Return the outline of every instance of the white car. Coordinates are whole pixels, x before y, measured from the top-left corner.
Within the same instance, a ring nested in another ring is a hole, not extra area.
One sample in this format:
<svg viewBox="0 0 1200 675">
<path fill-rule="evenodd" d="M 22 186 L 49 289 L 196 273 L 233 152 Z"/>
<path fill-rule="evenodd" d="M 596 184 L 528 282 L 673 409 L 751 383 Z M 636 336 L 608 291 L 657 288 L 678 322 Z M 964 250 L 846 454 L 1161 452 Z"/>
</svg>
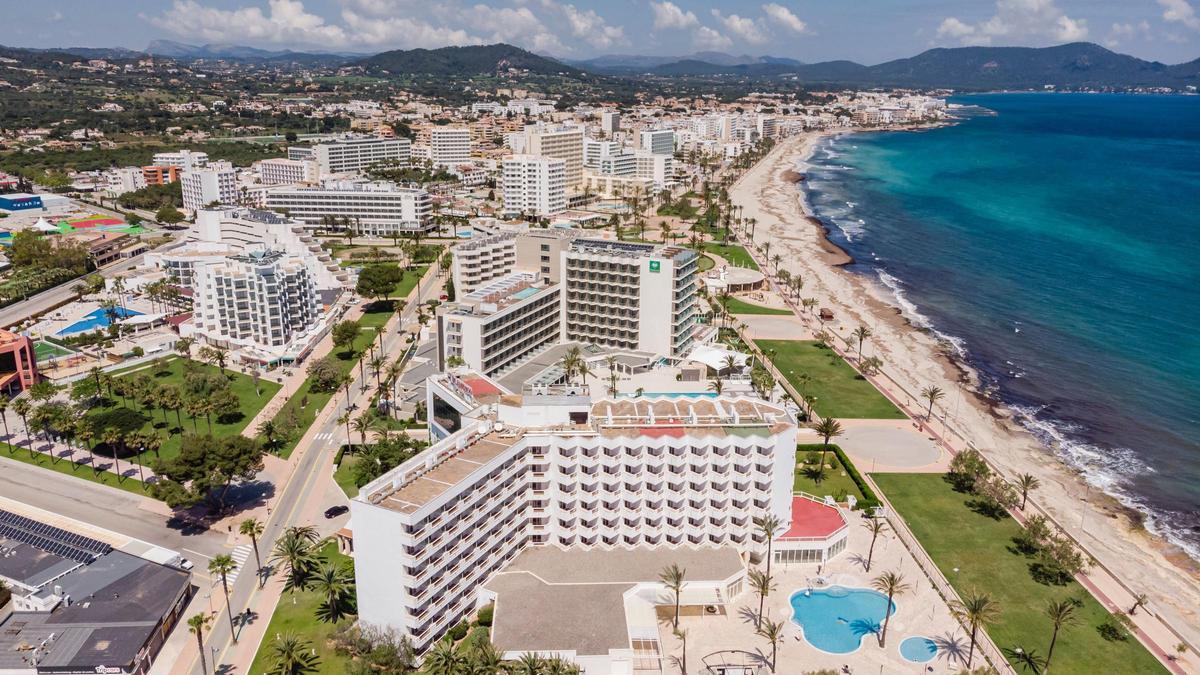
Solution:
<svg viewBox="0 0 1200 675">
<path fill-rule="evenodd" d="M 189 571 L 193 569 L 194 565 L 189 559 L 185 558 L 181 558 L 178 565 L 180 569 Z"/>
</svg>

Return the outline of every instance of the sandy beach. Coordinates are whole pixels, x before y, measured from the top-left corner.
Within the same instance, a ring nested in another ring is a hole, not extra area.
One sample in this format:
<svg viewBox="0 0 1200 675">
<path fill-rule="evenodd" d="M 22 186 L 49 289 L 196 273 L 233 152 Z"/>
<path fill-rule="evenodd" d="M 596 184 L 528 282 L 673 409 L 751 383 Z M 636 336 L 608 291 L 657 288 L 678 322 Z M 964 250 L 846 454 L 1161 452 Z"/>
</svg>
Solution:
<svg viewBox="0 0 1200 675">
<path fill-rule="evenodd" d="M 742 217 L 756 219 L 755 244 L 771 241 L 770 255 L 781 254 L 784 268 L 804 278 L 803 296 L 816 298 L 836 316 L 826 327 L 845 337 L 860 324 L 874 332 L 863 354 L 879 356 L 894 384 L 886 385 L 895 397 L 921 410 L 926 406 L 912 395 L 933 384 L 947 393 L 941 402 L 948 425 L 963 437 L 949 436 L 953 446 L 965 447 L 964 440 L 982 451 L 1009 478 L 1020 473 L 1033 473 L 1043 484 L 1034 496 L 1038 504 L 1088 549 L 1099 562 L 1127 586 L 1150 597 L 1149 608 L 1194 646 L 1200 646 L 1200 572 L 1196 563 L 1174 547 L 1144 531 L 1134 514 L 1111 498 L 1090 487 L 1035 438 L 1012 420 L 1008 411 L 977 393 L 975 373 L 954 358 L 953 350 L 934 335 L 909 323 L 897 306 L 891 292 L 873 279 L 839 268 L 851 259 L 827 239 L 823 228 L 813 216 L 795 180 L 796 163 L 808 159 L 826 133 L 816 132 L 787 138 L 729 190 L 734 203 L 743 207 Z M 1169 652 L 1179 640 L 1166 635 L 1153 638 Z M 1108 594 L 1119 607 L 1127 594 L 1116 588 Z M 943 423 L 935 420 L 934 429 L 941 432 Z"/>
</svg>

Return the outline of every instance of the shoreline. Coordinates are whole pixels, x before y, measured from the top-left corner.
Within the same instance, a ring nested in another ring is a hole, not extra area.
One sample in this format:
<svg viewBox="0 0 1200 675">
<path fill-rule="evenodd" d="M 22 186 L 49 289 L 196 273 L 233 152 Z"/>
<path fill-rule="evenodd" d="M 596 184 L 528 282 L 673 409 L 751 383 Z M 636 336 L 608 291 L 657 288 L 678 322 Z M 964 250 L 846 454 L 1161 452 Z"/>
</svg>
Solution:
<svg viewBox="0 0 1200 675">
<path fill-rule="evenodd" d="M 1033 473 L 1043 484 L 1034 499 L 1088 549 L 1115 578 L 1136 591 L 1148 593 L 1159 614 L 1194 645 L 1200 641 L 1200 566 L 1182 549 L 1144 529 L 1144 514 L 1110 495 L 1087 486 L 1080 471 L 1069 466 L 1017 421 L 1017 413 L 981 390 L 978 373 L 941 336 L 909 319 L 884 284 L 868 275 L 844 269 L 854 259 L 829 238 L 830 230 L 812 209 L 803 180 L 788 181 L 783 171 L 799 172 L 798 165 L 809 162 L 820 143 L 832 136 L 879 131 L 924 131 L 930 127 L 810 132 L 786 139 L 730 189 L 732 199 L 743 206 L 747 216 L 756 218 L 755 244 L 770 240 L 773 249 L 785 254 L 785 267 L 806 279 L 804 295 L 815 297 L 835 311 L 834 332 L 845 337 L 857 324 L 872 328 L 871 352 L 883 359 L 900 398 L 915 404 L 913 393 L 930 384 L 939 386 L 948 394 L 942 403 L 943 415 L 961 438 L 978 448 L 1006 474 Z M 811 227 L 795 228 L 796 220 L 806 221 Z"/>
</svg>

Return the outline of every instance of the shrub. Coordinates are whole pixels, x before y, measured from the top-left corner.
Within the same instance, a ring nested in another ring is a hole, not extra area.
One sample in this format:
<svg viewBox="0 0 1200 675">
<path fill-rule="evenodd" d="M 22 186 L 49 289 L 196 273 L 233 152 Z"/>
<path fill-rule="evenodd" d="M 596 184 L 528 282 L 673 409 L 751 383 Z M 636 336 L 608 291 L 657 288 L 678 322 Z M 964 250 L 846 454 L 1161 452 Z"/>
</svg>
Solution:
<svg viewBox="0 0 1200 675">
<path fill-rule="evenodd" d="M 447 633 L 448 638 L 454 642 L 461 640 L 469 633 L 469 625 L 464 622 L 460 622 L 450 629 Z"/>
<path fill-rule="evenodd" d="M 814 465 L 818 464 L 820 460 L 820 453 L 814 451 L 810 451 L 805 455 L 804 464 Z"/>
<path fill-rule="evenodd" d="M 494 605 L 490 604 L 481 608 L 480 608 L 477 614 L 477 623 L 481 626 L 489 627 L 493 624 L 494 610 Z"/>
<path fill-rule="evenodd" d="M 863 496 L 862 500 L 858 501 L 856 508 L 864 510 L 880 506 L 881 502 L 853 464 L 838 445 L 830 445 L 831 448 L 851 479 L 856 485 Z"/>
</svg>

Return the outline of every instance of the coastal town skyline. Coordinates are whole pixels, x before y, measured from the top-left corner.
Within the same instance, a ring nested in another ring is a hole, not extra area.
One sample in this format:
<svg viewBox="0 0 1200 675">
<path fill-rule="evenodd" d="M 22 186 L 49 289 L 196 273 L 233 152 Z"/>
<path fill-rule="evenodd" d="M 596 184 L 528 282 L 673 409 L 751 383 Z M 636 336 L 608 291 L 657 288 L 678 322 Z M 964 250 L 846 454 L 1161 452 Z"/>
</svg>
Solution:
<svg viewBox="0 0 1200 675">
<path fill-rule="evenodd" d="M 1085 2 L 1081 0 L 971 0 L 967 2 L 926 1 L 913 5 L 886 0 L 871 0 L 852 7 L 790 2 L 739 3 L 660 0 L 615 3 L 509 0 L 491 3 L 447 2 L 430 9 L 407 0 L 176 0 L 170 4 L 145 0 L 122 0 L 112 3 L 61 2 L 48 6 L 23 4 L 9 8 L 10 19 L 25 29 L 5 39 L 15 47 L 121 47 L 140 50 L 153 40 L 242 45 L 266 49 L 368 54 L 394 49 L 430 48 L 505 42 L 560 59 L 585 59 L 605 55 L 683 56 L 707 52 L 795 59 L 807 62 L 844 59 L 870 64 L 910 56 L 933 47 L 978 46 L 1044 46 L 1085 40 L 1148 60 L 1177 63 L 1194 60 L 1200 39 L 1200 17 L 1192 0 L 1143 0 L 1139 2 Z"/>
</svg>

